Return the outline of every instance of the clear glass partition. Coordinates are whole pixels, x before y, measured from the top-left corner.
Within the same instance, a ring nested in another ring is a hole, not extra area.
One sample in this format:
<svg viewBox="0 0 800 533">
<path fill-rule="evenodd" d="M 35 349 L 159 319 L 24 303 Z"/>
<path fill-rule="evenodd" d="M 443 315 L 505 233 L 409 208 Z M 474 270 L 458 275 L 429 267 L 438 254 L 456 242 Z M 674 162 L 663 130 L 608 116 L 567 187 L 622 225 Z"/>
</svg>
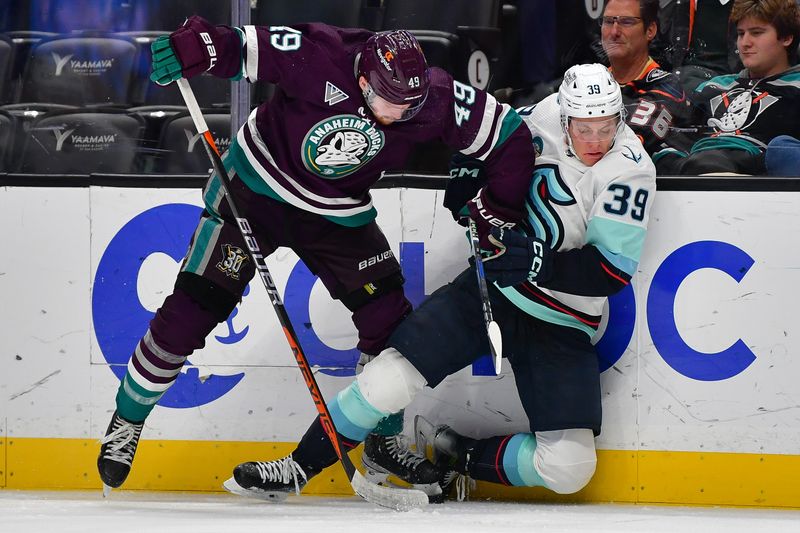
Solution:
<svg viewBox="0 0 800 533">
<path fill-rule="evenodd" d="M 768 141 L 782 133 L 797 137 L 796 104 L 791 109 L 796 73 L 772 86 L 757 83 L 749 89 L 733 84 L 734 90 L 720 89 L 718 95 L 703 96 L 696 90 L 718 74 L 735 79 L 742 66 L 736 47 L 736 27 L 728 21 L 734 1 L 693 3 L 686 0 L 641 0 L 639 4 L 609 0 L 132 0 L 6 0 L 0 3 L 0 173 L 29 174 L 204 174 L 209 168 L 201 147 L 193 143 L 192 128 L 178 90 L 150 83 L 150 43 L 178 28 L 188 15 L 198 14 L 217 24 L 287 25 L 314 21 L 379 30 L 406 28 L 415 33 L 431 65 L 444 68 L 458 80 L 491 92 L 499 101 L 523 109 L 556 92 L 566 69 L 577 63 L 600 62 L 611 66 L 623 89 L 628 121 L 654 159 L 673 156 L 671 149 L 690 155 L 693 150 L 719 144 L 724 148 L 760 154 L 761 169 Z M 201 75 L 191 82 L 215 136 L 223 145 L 253 106 L 270 98 L 276 88 L 263 83 L 249 84 Z M 434 142 L 415 151 L 404 170 L 446 174 L 450 150 Z M 633 76 L 622 75 L 621 46 L 643 40 L 653 63 Z M 658 4 L 656 33 L 650 37 L 647 8 Z M 668 79 L 650 73 L 656 63 Z M 797 52 L 792 48 L 789 59 L 794 64 Z"/>
</svg>

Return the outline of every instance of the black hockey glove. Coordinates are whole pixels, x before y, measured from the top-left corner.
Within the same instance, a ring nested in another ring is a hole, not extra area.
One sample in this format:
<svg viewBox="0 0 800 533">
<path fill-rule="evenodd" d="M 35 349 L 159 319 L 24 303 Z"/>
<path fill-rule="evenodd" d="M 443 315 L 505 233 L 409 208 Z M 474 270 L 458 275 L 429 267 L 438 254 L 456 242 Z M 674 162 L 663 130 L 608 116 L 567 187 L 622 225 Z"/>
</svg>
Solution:
<svg viewBox="0 0 800 533">
<path fill-rule="evenodd" d="M 486 278 L 502 287 L 515 286 L 526 281 L 543 283 L 551 277 L 552 261 L 552 251 L 542 240 L 527 237 L 517 231 L 493 228 L 488 238 L 491 243 L 498 249 L 498 253 L 491 260 L 484 263 Z"/>
<path fill-rule="evenodd" d="M 486 173 L 483 163 L 479 160 L 456 153 L 452 158 L 450 164 L 450 179 L 447 185 L 444 197 L 443 205 L 450 210 L 453 218 L 462 225 L 466 227 L 469 214 L 466 208 L 467 203 L 474 198 L 486 183 Z"/>
</svg>

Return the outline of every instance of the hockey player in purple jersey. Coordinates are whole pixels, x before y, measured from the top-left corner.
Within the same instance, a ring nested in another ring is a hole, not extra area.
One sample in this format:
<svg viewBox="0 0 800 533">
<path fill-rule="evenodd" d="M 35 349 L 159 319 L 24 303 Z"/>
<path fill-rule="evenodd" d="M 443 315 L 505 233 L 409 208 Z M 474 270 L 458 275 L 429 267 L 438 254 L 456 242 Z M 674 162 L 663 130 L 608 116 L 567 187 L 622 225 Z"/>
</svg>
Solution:
<svg viewBox="0 0 800 533">
<path fill-rule="evenodd" d="M 275 97 L 255 108 L 223 156 L 237 206 L 253 226 L 265 257 L 281 246 L 290 247 L 350 311 L 358 333 L 358 347 L 366 361 L 382 352 L 390 334 L 412 309 L 404 295 L 401 269 L 378 225 L 369 189 L 386 169 L 400 169 L 415 145 L 438 139 L 464 154 L 484 160 L 490 179 L 469 207 L 478 224 L 482 244 L 488 247 L 489 227 L 513 225 L 523 217 L 525 192 L 529 185 L 535 154 L 530 134 L 515 111 L 486 93 L 456 81 L 443 70 L 428 67 L 419 44 L 411 34 L 403 30 L 379 33 L 314 24 L 232 27 L 212 24 L 199 17 L 190 17 L 181 28 L 153 43 L 153 81 L 163 85 L 206 72 L 219 77 L 276 83 Z M 212 174 L 204 191 L 205 208 L 174 286 L 133 354 L 116 396 L 116 406 L 98 457 L 98 470 L 106 487 L 120 487 L 130 470 L 144 421 L 177 376 L 189 355 L 203 347 L 208 333 L 232 312 L 254 272 L 217 176 Z M 365 450 L 389 460 L 396 474 L 414 483 L 429 483 L 439 476 L 431 464 L 410 453 L 396 437 L 400 427 L 388 428 L 389 437 L 370 437 Z M 298 454 L 293 460 L 313 476 L 313 465 Z M 317 422 L 303 440 L 323 433 Z"/>
</svg>

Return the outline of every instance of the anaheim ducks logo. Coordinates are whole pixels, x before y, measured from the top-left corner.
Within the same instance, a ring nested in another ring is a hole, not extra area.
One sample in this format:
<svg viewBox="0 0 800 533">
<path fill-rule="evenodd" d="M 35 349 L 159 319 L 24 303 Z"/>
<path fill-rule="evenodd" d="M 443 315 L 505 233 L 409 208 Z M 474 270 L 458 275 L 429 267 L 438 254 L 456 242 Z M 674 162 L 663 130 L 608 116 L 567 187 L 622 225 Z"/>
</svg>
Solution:
<svg viewBox="0 0 800 533">
<path fill-rule="evenodd" d="M 349 175 L 371 160 L 384 147 L 384 134 L 365 119 L 352 115 L 338 115 L 321 121 L 311 128 L 304 138 L 301 157 L 306 168 L 310 171 L 324 178 L 337 179 Z"/>
<path fill-rule="evenodd" d="M 718 109 L 722 108 L 723 112 L 719 118 L 709 118 L 707 124 L 723 133 L 735 132 L 747 128 L 756 121 L 765 110 L 778 101 L 777 97 L 770 95 L 766 92 L 755 92 L 739 88 L 737 88 L 710 99 L 713 115 L 718 115 Z"/>
</svg>

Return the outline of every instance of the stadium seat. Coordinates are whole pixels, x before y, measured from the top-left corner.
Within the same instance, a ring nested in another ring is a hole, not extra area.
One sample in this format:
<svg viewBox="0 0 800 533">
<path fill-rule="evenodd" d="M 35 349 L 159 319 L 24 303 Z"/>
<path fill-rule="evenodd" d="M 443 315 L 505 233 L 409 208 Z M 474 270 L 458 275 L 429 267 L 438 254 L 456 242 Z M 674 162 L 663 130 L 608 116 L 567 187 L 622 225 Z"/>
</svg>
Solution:
<svg viewBox="0 0 800 533">
<path fill-rule="evenodd" d="M 11 144 L 6 147 L 6 164 L 10 172 L 16 172 L 21 158 L 21 154 L 23 149 L 32 124 L 36 119 L 41 117 L 48 113 L 52 112 L 73 110 L 78 109 L 74 106 L 68 106 L 56 104 L 9 104 L 0 107 L 0 111 L 4 112 L 11 116 L 14 120 L 14 135 L 7 141 Z"/>
<path fill-rule="evenodd" d="M 115 30 L 118 18 L 121 14 L 119 5 L 126 3 L 119 0 L 28 0 L 19 4 L 29 4 L 28 23 L 25 29 L 65 33 L 84 31 L 90 30 L 108 32 Z"/>
<path fill-rule="evenodd" d="M 177 87 L 173 85 L 161 87 L 150 81 L 152 58 L 150 47 L 152 42 L 160 36 L 170 34 L 165 31 L 133 31 L 117 34 L 122 37 L 133 41 L 137 47 L 137 52 L 134 64 L 134 73 L 131 80 L 130 97 L 131 103 L 136 106 L 182 106 L 184 102 Z M 208 107 L 217 107 L 226 108 L 230 107 L 231 97 L 231 81 L 208 74 L 203 74 L 192 78 L 191 82 L 193 90 L 201 105 Z"/>
<path fill-rule="evenodd" d="M 12 97 L 10 83 L 11 73 L 14 57 L 14 45 L 12 40 L 3 34 L 0 34 L 0 104 L 10 102 Z"/>
<path fill-rule="evenodd" d="M 20 86 L 25 67 L 30 57 L 32 47 L 43 39 L 55 37 L 58 34 L 48 32 L 28 31 L 12 31 L 5 34 L 13 42 L 13 57 L 11 67 L 9 84 L 7 88 L 8 97 L 10 102 L 18 102 Z"/>
<path fill-rule="evenodd" d="M 252 24 L 257 25 L 289 25 L 308 22 L 322 22 L 341 27 L 365 27 L 375 26 L 377 22 L 363 24 L 365 15 L 369 18 L 370 8 L 365 6 L 364 0 L 272 0 L 268 1 L 259 1 L 252 14 Z M 252 102 L 259 103 L 271 99 L 275 88 L 270 84 L 262 82 L 255 85 L 252 96 Z"/>
<path fill-rule="evenodd" d="M 23 77 L 20 102 L 45 102 L 72 105 L 127 105 L 129 101 L 128 95 L 133 75 L 137 49 L 133 41 L 105 34 L 76 34 L 44 39 L 33 47 Z"/>
<path fill-rule="evenodd" d="M 411 30 L 421 45 L 427 61 L 430 66 L 435 66 L 443 69 L 453 74 L 459 58 L 459 38 L 455 34 L 443 31 L 429 30 Z"/>
<path fill-rule="evenodd" d="M 448 71 L 459 81 L 484 89 L 493 90 L 497 88 L 492 82 L 492 69 L 500 55 L 502 36 L 498 25 L 501 11 L 500 0 L 384 0 L 383 29 L 408 29 L 414 33 L 432 64 Z"/>
<path fill-rule="evenodd" d="M 5 111 L 0 110 L 0 173 L 10 171 L 10 161 L 13 150 L 13 144 L 16 134 L 16 120 L 12 115 Z"/>
<path fill-rule="evenodd" d="M 119 110 L 103 110 L 80 109 L 76 110 L 48 112 L 34 121 L 26 138 L 19 170 L 24 173 L 88 174 L 93 173 L 129 173 L 134 171 L 139 143 L 144 127 L 143 121 L 138 117 Z"/>
<path fill-rule="evenodd" d="M 135 31 L 131 32 L 122 32 L 117 35 L 127 39 L 131 39 L 136 45 L 137 50 L 134 65 L 134 71 L 131 82 L 130 93 L 130 103 L 135 106 L 144 105 L 150 82 L 149 76 L 151 72 L 152 57 L 151 50 L 151 43 L 160 36 L 169 35 L 169 32 L 163 31 L 146 31 L 138 32 Z"/>
<path fill-rule="evenodd" d="M 8 1 L 6 2 L 0 2 L 0 31 L 5 33 L 17 30 L 29 29 L 30 25 L 29 18 L 29 9 L 28 2 L 18 2 Z"/>
<path fill-rule="evenodd" d="M 253 24 L 260 25 L 288 25 L 306 22 L 322 22 L 341 27 L 361 27 L 362 0 L 329 0 L 325 1 L 313 0 L 270 0 L 268 1 L 259 1 L 252 17 Z"/>
<path fill-rule="evenodd" d="M 159 152 L 155 166 L 156 172 L 172 174 L 177 173 L 206 173 L 211 169 L 211 164 L 203 147 L 203 142 L 197 133 L 191 118 L 187 112 L 173 116 L 163 125 L 159 145 Z M 231 139 L 230 114 L 207 109 L 203 111 L 208 126 L 220 151 L 224 151 L 229 147 Z"/>
<path fill-rule="evenodd" d="M 205 73 L 190 79 L 190 83 L 198 101 L 203 107 L 229 108 L 231 100 L 231 81 Z M 148 78 L 142 105 L 184 105 L 179 89 L 174 84 L 163 87 L 151 82 Z"/>
<path fill-rule="evenodd" d="M 231 0 L 194 0 L 187 2 L 152 0 L 127 0 L 127 12 L 116 31 L 173 31 L 182 25 L 186 18 L 196 14 L 215 24 L 229 24 L 231 19 Z"/>
<path fill-rule="evenodd" d="M 474 27 L 497 28 L 500 14 L 500 7 L 499 0 L 384 0 L 384 29 L 394 29 L 435 30 L 456 33 L 459 27 Z"/>
<path fill-rule="evenodd" d="M 158 148 L 158 144 L 160 139 L 163 126 L 170 118 L 180 113 L 186 113 L 188 109 L 184 106 L 153 105 L 128 108 L 128 112 L 141 117 L 145 124 L 144 134 L 140 146 L 140 163 L 139 168 L 142 173 L 152 173 L 156 171 L 155 166 L 161 152 Z"/>
</svg>

